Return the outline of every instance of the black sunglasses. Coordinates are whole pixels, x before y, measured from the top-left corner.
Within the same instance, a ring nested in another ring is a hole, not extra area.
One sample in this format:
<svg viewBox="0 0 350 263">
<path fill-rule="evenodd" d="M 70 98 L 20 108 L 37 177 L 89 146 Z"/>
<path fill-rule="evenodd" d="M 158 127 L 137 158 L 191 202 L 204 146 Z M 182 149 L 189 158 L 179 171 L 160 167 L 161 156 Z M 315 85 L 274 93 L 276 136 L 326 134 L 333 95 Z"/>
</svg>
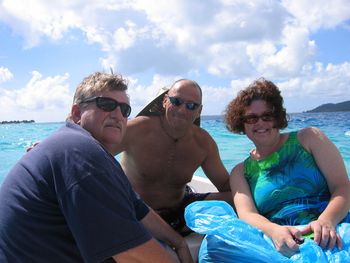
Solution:
<svg viewBox="0 0 350 263">
<path fill-rule="evenodd" d="M 243 116 L 242 117 L 243 122 L 244 122 L 248 124 L 253 124 L 257 123 L 260 118 L 262 121 L 269 122 L 274 120 L 275 118 L 275 114 L 272 112 L 266 112 L 260 115 L 255 114 L 251 114 Z"/>
<path fill-rule="evenodd" d="M 97 107 L 102 110 L 106 112 L 110 112 L 114 110 L 119 106 L 122 114 L 125 118 L 129 116 L 131 112 L 131 106 L 126 103 L 119 102 L 111 98 L 107 97 L 93 97 L 82 101 L 79 103 L 86 103 L 95 101 Z"/>
<path fill-rule="evenodd" d="M 177 106 L 177 107 L 183 104 L 185 104 L 186 108 L 189 110 L 193 111 L 199 107 L 200 105 L 200 104 L 192 102 L 186 102 L 183 100 L 177 97 L 173 97 L 169 96 L 168 97 L 172 105 Z"/>
</svg>

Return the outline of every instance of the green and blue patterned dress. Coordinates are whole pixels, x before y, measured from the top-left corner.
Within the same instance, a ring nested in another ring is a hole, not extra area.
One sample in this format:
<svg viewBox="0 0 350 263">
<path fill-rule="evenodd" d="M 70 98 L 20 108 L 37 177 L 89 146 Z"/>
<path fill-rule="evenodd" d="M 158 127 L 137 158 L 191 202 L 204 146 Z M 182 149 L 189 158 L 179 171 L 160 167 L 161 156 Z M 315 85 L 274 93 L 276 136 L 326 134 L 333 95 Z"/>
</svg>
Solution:
<svg viewBox="0 0 350 263">
<path fill-rule="evenodd" d="M 326 207 L 330 198 L 330 193 L 325 178 L 319 169 L 312 155 L 304 149 L 297 137 L 297 132 L 291 132 L 287 140 L 279 150 L 262 160 L 254 160 L 247 158 L 244 162 L 245 176 L 249 184 L 257 208 L 260 213 L 271 221 L 283 225 L 300 225 L 307 224 L 311 221 L 316 220 Z M 350 222 L 349 213 L 343 221 Z"/>
<path fill-rule="evenodd" d="M 303 227 L 311 221 L 316 220 L 328 205 L 330 194 L 325 178 L 317 166 L 311 154 L 306 151 L 297 139 L 297 132 L 291 132 L 287 140 L 279 150 L 261 161 L 253 160 L 249 158 L 244 161 L 245 171 L 245 176 L 248 181 L 258 212 L 273 222 L 283 225 L 291 225 Z M 300 245 L 300 251 L 289 258 L 284 256 L 274 249 L 273 241 L 260 230 L 239 219 L 230 205 L 225 202 L 212 200 L 191 203 L 185 210 L 186 225 L 198 233 L 206 235 L 203 240 L 199 251 L 198 262 L 205 263 L 220 262 L 224 263 L 237 262 L 276 262 L 280 263 L 323 262 L 337 263 L 342 262 L 350 262 L 350 218 L 349 213 L 336 228 L 343 242 L 343 250 L 336 247 L 331 250 L 323 249 L 312 239 L 305 238 L 304 243 Z"/>
</svg>

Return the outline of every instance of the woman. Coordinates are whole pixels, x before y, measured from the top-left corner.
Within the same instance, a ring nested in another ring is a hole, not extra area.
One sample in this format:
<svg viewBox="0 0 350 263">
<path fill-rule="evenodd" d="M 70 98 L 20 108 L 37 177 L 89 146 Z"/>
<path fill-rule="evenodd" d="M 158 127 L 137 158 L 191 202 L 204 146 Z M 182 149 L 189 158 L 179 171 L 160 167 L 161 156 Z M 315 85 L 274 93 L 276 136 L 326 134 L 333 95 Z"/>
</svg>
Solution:
<svg viewBox="0 0 350 263">
<path fill-rule="evenodd" d="M 230 184 L 237 213 L 239 218 L 258 228 L 271 238 L 277 250 L 288 257 L 299 251 L 299 246 L 303 241 L 303 235 L 314 232 L 314 239 L 322 248 L 331 249 L 336 246 L 341 249 L 342 241 L 335 227 L 341 222 L 350 222 L 349 210 L 350 206 L 350 185 L 345 166 L 340 154 L 334 144 L 318 129 L 313 127 L 301 129 L 297 132 L 281 133 L 280 129 L 286 128 L 288 123 L 282 97 L 278 88 L 270 81 L 263 79 L 258 79 L 242 91 L 238 95 L 227 107 L 225 118 L 227 128 L 234 133 L 245 134 L 254 144 L 256 148 L 251 151 L 249 157 L 243 162 L 234 167 L 231 174 Z M 299 230 L 295 225 L 308 225 Z"/>
</svg>

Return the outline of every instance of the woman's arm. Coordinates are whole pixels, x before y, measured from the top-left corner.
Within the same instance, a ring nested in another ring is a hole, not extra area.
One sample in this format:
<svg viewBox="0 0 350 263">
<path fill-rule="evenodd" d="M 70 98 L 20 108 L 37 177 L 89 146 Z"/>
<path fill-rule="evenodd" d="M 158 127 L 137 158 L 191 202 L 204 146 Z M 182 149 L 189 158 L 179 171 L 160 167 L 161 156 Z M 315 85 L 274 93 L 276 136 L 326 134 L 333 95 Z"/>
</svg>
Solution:
<svg viewBox="0 0 350 263">
<path fill-rule="evenodd" d="M 230 182 L 234 204 L 239 218 L 256 227 L 262 230 L 265 234 L 271 238 L 277 250 L 284 255 L 289 257 L 296 253 L 299 249 L 298 243 L 303 240 L 301 233 L 298 229 L 290 226 L 281 226 L 270 221 L 259 213 L 256 208 L 249 186 L 244 176 L 244 166 L 242 162 L 235 167 L 231 173 Z"/>
<path fill-rule="evenodd" d="M 312 127 L 301 130 L 298 134 L 299 139 L 304 148 L 312 154 L 319 168 L 325 177 L 331 196 L 328 206 L 326 208 L 316 221 L 310 223 L 307 229 L 302 232 L 313 231 L 315 234 L 314 240 L 322 247 L 332 249 L 336 243 L 340 247 L 342 246 L 341 241 L 335 230 L 336 225 L 346 216 L 350 208 L 350 183 L 343 160 L 337 148 L 327 137 L 324 133 L 317 128 Z"/>
</svg>

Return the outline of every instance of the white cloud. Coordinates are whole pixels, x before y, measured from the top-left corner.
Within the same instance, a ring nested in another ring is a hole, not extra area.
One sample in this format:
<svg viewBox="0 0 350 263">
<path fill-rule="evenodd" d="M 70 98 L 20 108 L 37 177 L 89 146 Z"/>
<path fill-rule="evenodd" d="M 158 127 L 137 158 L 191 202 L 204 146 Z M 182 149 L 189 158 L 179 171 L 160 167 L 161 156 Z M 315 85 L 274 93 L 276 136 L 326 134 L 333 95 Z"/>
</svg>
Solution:
<svg viewBox="0 0 350 263">
<path fill-rule="evenodd" d="M 350 62 L 345 62 L 338 65 L 330 64 L 324 65 L 318 62 L 303 68 L 301 74 L 298 76 L 281 80 L 270 78 L 280 89 L 285 102 L 285 106 L 288 112 L 300 112 L 312 109 L 322 104 L 331 102 L 335 103 L 350 100 Z M 202 113 L 209 115 L 219 114 L 223 112 L 230 101 L 235 98 L 238 92 L 248 86 L 248 85 L 257 78 L 243 78 L 232 80 L 229 87 L 202 87 L 204 96 L 203 102 L 205 111 Z"/>
<path fill-rule="evenodd" d="M 335 100 L 343 100 L 350 99 L 350 62 L 345 62 L 345 63 L 338 65 L 329 64 L 324 66 L 322 63 L 317 63 L 310 67 L 306 68 L 300 77 L 291 79 L 280 83 L 280 86 L 285 96 L 292 97 L 298 96 L 303 97 L 307 97 L 307 99 L 314 98 L 323 98 L 324 101 Z"/>
<path fill-rule="evenodd" d="M 169 77 L 165 77 L 157 74 L 153 76 L 151 84 L 146 86 L 138 83 L 137 79 L 128 78 L 129 84 L 128 93 L 131 99 L 132 112 L 131 116 L 136 116 L 143 108 L 145 106 L 157 96 L 159 91 L 163 87 L 169 87 L 173 82 L 181 77 L 177 76 Z"/>
<path fill-rule="evenodd" d="M 331 0 L 333 1 L 325 0 L 312 1 L 298 0 L 283 0 L 282 4 L 295 18 L 294 22 L 301 26 L 306 27 L 310 30 L 315 31 L 321 28 L 333 28 L 346 21 L 350 19 L 350 5 L 349 0 Z"/>
<path fill-rule="evenodd" d="M 336 103 L 350 100 L 350 62 L 345 62 L 339 65 L 316 63 L 304 68 L 303 72 L 299 76 L 282 81 L 276 83 L 279 87 L 285 100 L 287 111 L 292 112 L 299 112 L 312 109 L 322 104 L 329 103 Z"/>
<path fill-rule="evenodd" d="M 283 36 L 281 40 L 281 48 L 279 49 L 271 42 L 266 42 L 262 44 L 255 44 L 247 46 L 247 53 L 253 66 L 263 75 L 267 77 L 274 77 L 281 76 L 285 78 L 289 77 L 293 77 L 300 74 L 300 72 L 304 65 L 312 59 L 315 53 L 315 42 L 308 40 L 309 33 L 306 28 L 286 26 L 283 31 Z"/>
<path fill-rule="evenodd" d="M 122 50 L 127 49 L 132 46 L 135 41 L 135 39 L 137 32 L 133 29 L 135 28 L 135 24 L 131 22 L 127 22 L 128 26 L 128 28 L 127 29 L 123 28 L 119 28 L 115 31 L 113 36 L 115 49 L 118 50 Z"/>
<path fill-rule="evenodd" d="M 106 56 L 100 59 L 102 66 L 109 65 L 128 75 L 153 69 L 157 73 L 166 75 L 183 74 L 189 71 L 195 71 L 207 64 L 205 70 L 211 74 L 236 78 L 241 75 L 259 75 L 292 77 L 299 72 L 302 67 L 313 60 L 317 44 L 308 39 L 311 31 L 323 27 L 333 27 L 350 18 L 350 5 L 346 4 L 349 0 L 321 1 L 316 4 L 306 1 L 267 1 L 263 0 L 249 1 L 241 0 L 231 1 L 227 0 L 189 1 L 182 0 L 156 1 L 144 0 L 122 1 L 50 1 L 38 0 L 34 1 L 4 0 L 0 8 L 0 18 L 26 39 L 27 47 L 38 45 L 44 36 L 57 41 L 74 29 L 80 30 L 86 37 L 87 43 L 99 43 Z"/>
<path fill-rule="evenodd" d="M 67 115 L 69 111 L 73 96 L 68 87 L 68 74 L 60 76 L 44 77 L 38 72 L 33 72 L 32 77 L 24 87 L 16 90 L 0 88 L 0 120 L 29 119 L 34 119 L 39 122 L 44 121 L 63 121 Z M 288 112 L 298 112 L 314 108 L 322 103 L 350 100 L 350 63 L 346 62 L 339 65 L 330 64 L 324 65 L 321 63 L 310 64 L 304 68 L 300 76 L 279 81 L 271 78 L 281 90 L 285 101 L 285 105 Z M 228 86 L 202 85 L 203 95 L 203 115 L 213 115 L 223 113 L 227 105 L 237 94 L 242 89 L 248 86 L 255 78 L 248 77 L 232 80 Z M 136 115 L 139 111 L 155 97 L 161 87 L 169 86 L 176 80 L 183 77 L 179 76 L 166 77 L 156 74 L 149 85 L 140 84 L 137 78 L 128 77 L 129 81 L 129 88 L 128 92 L 131 98 L 132 113 L 132 117 Z"/>
<path fill-rule="evenodd" d="M 30 80 L 24 88 L 16 89 L 6 89 L 4 88 L 0 89 L 0 97 L 2 98 L 0 102 L 0 120 L 11 120 L 16 119 L 21 120 L 27 116 L 31 119 L 35 119 L 37 121 L 64 121 L 65 117 L 62 116 L 67 116 L 72 102 L 73 95 L 69 93 L 69 88 L 67 82 L 69 75 L 57 76 L 44 78 L 39 72 L 34 71 Z"/>
<path fill-rule="evenodd" d="M 13 30 L 25 38 L 27 47 L 39 45 L 42 38 L 46 37 L 57 41 L 62 38 L 73 29 L 78 29 L 84 33 L 89 43 L 99 43 L 106 56 L 100 60 L 118 63 L 113 66 L 128 74 L 142 71 L 152 68 L 162 74 L 178 74 L 196 70 L 204 63 L 208 63 L 208 71 L 226 74 L 235 74 L 237 70 L 229 70 L 228 67 L 240 66 L 238 62 L 226 63 L 225 68 L 216 68 L 214 64 L 221 64 L 228 57 L 234 57 L 241 53 L 241 44 L 235 45 L 240 42 L 255 41 L 262 39 L 278 39 L 284 24 L 286 12 L 278 2 L 258 0 L 253 2 L 240 1 L 183 1 L 173 0 L 164 2 L 143 0 L 102 2 L 98 1 L 69 1 L 49 2 L 42 0 L 21 2 L 17 0 L 4 0 L 0 8 L 0 18 L 11 26 Z M 222 56 L 216 57 L 203 51 L 211 49 L 215 47 Z"/>
<path fill-rule="evenodd" d="M 246 43 L 226 43 L 222 44 L 216 44 L 209 47 L 207 52 L 208 60 L 208 72 L 214 75 L 221 76 L 240 77 L 244 77 L 248 75 L 254 74 L 254 69 L 249 62 L 249 58 L 245 51 L 246 47 Z"/>
<path fill-rule="evenodd" d="M 288 103 L 292 96 L 300 98 L 295 103 L 302 103 L 304 94 L 316 97 L 324 96 L 324 100 L 335 99 L 349 99 L 339 94 L 349 94 L 349 62 L 325 65 L 315 60 L 318 44 L 309 37 L 318 30 L 343 26 L 350 18 L 350 7 L 349 0 L 321 0 L 316 2 L 297 0 L 268 1 L 262 0 L 249 1 L 241 0 L 171 0 L 167 1 L 145 0 L 100 1 L 96 0 L 58 1 L 32 0 L 28 1 L 12 0 L 3 0 L 0 5 L 0 19 L 25 39 L 26 47 L 40 46 L 41 41 L 49 40 L 58 41 L 77 30 L 85 37 L 88 44 L 99 44 L 104 54 L 99 61 L 103 68 L 114 68 L 126 75 L 133 76 L 129 90 L 135 113 L 156 94 L 158 89 L 173 82 L 177 76 L 187 76 L 193 74 L 200 79 L 209 74 L 211 78 L 226 78 L 228 85 L 203 85 L 204 95 L 204 114 L 216 114 L 222 112 L 229 99 L 235 95 L 238 89 L 247 85 L 251 80 L 263 76 L 275 81 L 281 87 Z M 8 107 L 12 104 L 31 110 L 50 107 L 39 99 L 30 100 L 31 93 L 40 98 L 44 97 L 44 86 L 51 82 L 58 88 L 58 94 L 51 95 L 52 101 L 56 96 L 62 103 L 63 97 L 67 99 L 69 91 L 64 89 L 67 79 L 63 76 L 43 78 L 39 73 L 33 73 L 33 77 L 26 87 L 13 94 L 3 88 L 0 95 L 6 95 L 4 101 L 8 101 Z M 154 76 L 151 84 L 138 83 L 137 74 L 141 72 L 151 72 Z M 4 68 L 0 68 L 0 82 L 9 81 L 12 77 Z M 288 107 L 295 107 L 291 103 Z"/>
<path fill-rule="evenodd" d="M 36 0 L 25 1 L 17 0 L 3 0 L 0 7 L 0 15 L 1 19 L 11 25 L 14 31 L 18 34 L 23 36 L 26 42 L 25 47 L 30 48 L 39 44 L 40 40 L 44 35 L 54 40 L 62 39 L 64 33 L 70 29 L 79 26 L 80 22 L 79 16 L 71 9 L 72 5 L 69 1 L 59 1 L 51 2 Z"/>
<path fill-rule="evenodd" d="M 13 75 L 8 68 L 2 67 L 0 67 L 0 83 L 8 81 L 12 79 L 13 77 Z"/>
<path fill-rule="evenodd" d="M 204 86 L 202 87 L 203 95 L 203 107 L 202 114 L 205 115 L 218 115 L 222 114 L 225 109 L 226 105 L 234 98 L 235 93 L 233 89 L 229 87 L 218 87 L 208 86 Z"/>
</svg>

